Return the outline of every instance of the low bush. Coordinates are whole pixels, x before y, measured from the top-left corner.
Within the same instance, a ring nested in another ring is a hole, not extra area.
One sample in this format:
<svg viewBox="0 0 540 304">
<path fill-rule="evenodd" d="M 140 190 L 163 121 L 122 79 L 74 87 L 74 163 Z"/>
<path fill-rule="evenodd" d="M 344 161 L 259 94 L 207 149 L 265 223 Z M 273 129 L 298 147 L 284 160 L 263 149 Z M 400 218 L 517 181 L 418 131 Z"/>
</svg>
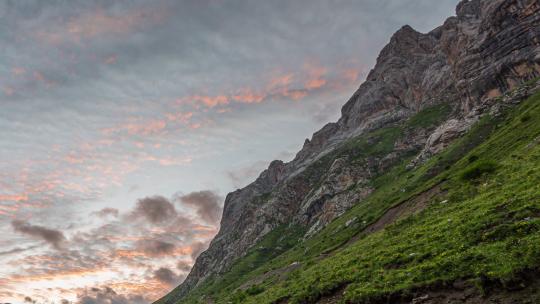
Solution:
<svg viewBox="0 0 540 304">
<path fill-rule="evenodd" d="M 489 161 L 484 161 L 472 165 L 464 170 L 461 175 L 461 179 L 464 180 L 473 180 L 478 178 L 485 174 L 491 173 L 495 172 L 497 168 L 497 164 L 495 162 Z"/>
</svg>

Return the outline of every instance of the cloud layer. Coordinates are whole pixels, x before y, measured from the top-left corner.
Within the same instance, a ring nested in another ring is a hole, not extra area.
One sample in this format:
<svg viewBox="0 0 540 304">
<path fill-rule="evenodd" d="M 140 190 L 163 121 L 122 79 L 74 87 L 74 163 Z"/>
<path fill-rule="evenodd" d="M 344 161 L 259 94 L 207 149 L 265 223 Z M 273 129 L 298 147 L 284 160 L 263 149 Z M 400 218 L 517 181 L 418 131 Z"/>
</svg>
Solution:
<svg viewBox="0 0 540 304">
<path fill-rule="evenodd" d="M 46 242 L 54 248 L 53 252 L 39 245 L 27 248 L 17 248 L 1 253 L 6 256 L 40 247 L 42 253 L 26 254 L 13 261 L 10 265 L 28 267 L 27 270 L 17 272 L 8 277 L 9 284 L 45 284 L 64 279 L 72 281 L 87 276 L 98 278 L 92 286 L 80 286 L 72 289 L 77 293 L 76 300 L 71 300 L 76 303 L 147 303 L 152 299 L 180 283 L 187 275 L 197 256 L 207 248 L 209 240 L 217 231 L 216 215 L 221 213 L 220 196 L 208 189 L 187 194 L 190 202 L 180 204 L 183 209 L 181 213 L 168 198 L 161 196 L 152 196 L 138 199 L 130 210 L 124 212 L 108 207 L 90 213 L 91 217 L 99 220 L 102 224 L 90 230 L 78 232 L 67 237 L 60 231 L 18 220 L 11 221 L 12 229 L 24 236 Z M 112 280 L 108 278 L 110 271 L 119 266 L 127 276 L 120 276 Z M 27 302 L 40 303 L 43 299 L 22 293 L 21 297 L 25 296 Z M 211 223 L 204 219 L 211 215 Z M 133 281 L 133 276 L 139 277 Z"/>
<path fill-rule="evenodd" d="M 77 299 L 76 304 L 147 304 L 149 300 L 140 295 L 127 295 L 119 294 L 110 287 L 104 287 L 100 288 L 94 287 L 92 288 L 86 289 L 77 295 Z"/>
</svg>

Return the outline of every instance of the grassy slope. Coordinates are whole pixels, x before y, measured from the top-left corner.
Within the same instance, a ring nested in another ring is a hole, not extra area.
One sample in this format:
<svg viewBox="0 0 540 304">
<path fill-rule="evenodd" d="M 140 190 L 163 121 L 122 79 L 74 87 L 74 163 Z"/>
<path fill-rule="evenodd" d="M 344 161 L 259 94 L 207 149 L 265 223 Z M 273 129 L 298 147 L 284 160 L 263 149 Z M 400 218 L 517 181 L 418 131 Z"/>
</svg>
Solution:
<svg viewBox="0 0 540 304">
<path fill-rule="evenodd" d="M 373 185 L 377 190 L 366 200 L 332 223 L 314 237 L 297 245 L 278 256 L 239 271 L 225 285 L 223 279 L 204 284 L 181 303 L 197 303 L 203 294 L 215 299 L 217 303 L 272 303 L 286 298 L 291 303 L 311 302 L 346 285 L 345 298 L 351 302 L 373 300 L 396 292 L 405 293 L 415 287 L 464 279 L 478 281 L 481 288 L 488 282 L 499 281 L 503 285 L 512 283 L 520 271 L 540 267 L 540 145 L 531 143 L 540 136 L 540 96 L 535 96 L 503 118 L 485 117 L 464 137 L 438 156 L 414 171 L 404 170 L 405 162 L 373 181 Z M 436 197 L 426 210 L 402 220 L 377 233 L 361 237 L 352 245 L 342 246 L 353 236 L 379 217 L 390 207 L 441 182 L 447 192 L 446 197 Z M 271 270 L 287 266 L 298 260 L 302 265 L 290 273 L 286 279 L 278 275 L 267 275 L 264 281 L 244 291 L 236 289 L 240 285 Z M 413 118 L 407 124 L 413 126 L 426 120 Z M 356 219 L 355 224 L 346 226 L 349 219 Z M 425 111 L 419 115 L 430 115 Z"/>
</svg>

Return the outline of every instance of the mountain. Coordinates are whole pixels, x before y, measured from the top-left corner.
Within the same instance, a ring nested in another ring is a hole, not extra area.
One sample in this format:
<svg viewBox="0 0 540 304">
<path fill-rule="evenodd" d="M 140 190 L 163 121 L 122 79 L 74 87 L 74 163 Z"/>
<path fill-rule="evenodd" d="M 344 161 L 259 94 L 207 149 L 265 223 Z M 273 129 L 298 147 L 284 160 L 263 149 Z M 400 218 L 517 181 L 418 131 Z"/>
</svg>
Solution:
<svg viewBox="0 0 540 304">
<path fill-rule="evenodd" d="M 540 265 L 540 97 L 534 94 L 540 87 L 540 2 L 536 0 L 464 0 L 457 5 L 456 16 L 447 19 L 443 25 L 425 34 L 406 25 L 396 32 L 381 52 L 367 78 L 342 108 L 340 119 L 315 132 L 291 162 L 273 161 L 254 182 L 227 195 L 220 230 L 206 251 L 200 255 L 186 280 L 157 303 L 336 303 L 341 300 L 353 303 L 447 303 L 435 300 L 437 295 L 463 297 L 455 303 L 472 303 L 486 295 L 524 303 L 523 295 L 538 296 L 537 270 Z M 523 291 L 508 296 L 513 289 Z"/>
</svg>

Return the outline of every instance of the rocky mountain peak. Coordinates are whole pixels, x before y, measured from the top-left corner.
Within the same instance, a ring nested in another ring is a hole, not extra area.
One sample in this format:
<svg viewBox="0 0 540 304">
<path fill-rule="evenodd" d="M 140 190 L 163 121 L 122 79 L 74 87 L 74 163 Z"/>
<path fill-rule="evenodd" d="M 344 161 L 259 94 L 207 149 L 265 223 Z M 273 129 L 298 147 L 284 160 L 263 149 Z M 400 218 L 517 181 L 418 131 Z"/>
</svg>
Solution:
<svg viewBox="0 0 540 304">
<path fill-rule="evenodd" d="M 404 50 L 408 50 L 408 47 L 413 46 L 417 44 L 418 40 L 422 34 L 414 29 L 409 25 L 404 25 L 397 31 L 393 34 L 388 45 L 389 48 L 399 48 Z"/>
<path fill-rule="evenodd" d="M 458 4 L 456 8 L 456 14 L 458 18 L 468 18 L 473 17 L 478 18 L 481 12 L 481 7 L 482 1 L 478 0 L 463 0 L 458 3 Z"/>
</svg>

